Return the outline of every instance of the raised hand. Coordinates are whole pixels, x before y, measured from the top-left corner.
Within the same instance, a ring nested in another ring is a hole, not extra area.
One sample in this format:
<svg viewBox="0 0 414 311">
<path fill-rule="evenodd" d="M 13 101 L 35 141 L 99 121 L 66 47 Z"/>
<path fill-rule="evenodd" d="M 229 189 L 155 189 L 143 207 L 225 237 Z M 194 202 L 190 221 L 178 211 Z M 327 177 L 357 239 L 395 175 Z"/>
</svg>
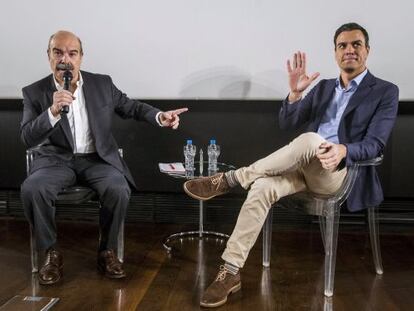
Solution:
<svg viewBox="0 0 414 311">
<path fill-rule="evenodd" d="M 289 101 L 295 101 L 301 98 L 303 91 L 321 74 L 318 72 L 314 73 L 310 76 L 307 75 L 306 70 L 306 53 L 298 51 L 297 53 L 294 53 L 293 59 L 293 63 L 291 64 L 290 60 L 287 60 L 287 68 L 289 79 L 290 94 L 289 95 Z"/>
<path fill-rule="evenodd" d="M 177 129 L 179 125 L 179 121 L 180 121 L 179 115 L 184 112 L 188 111 L 188 108 L 181 108 L 179 109 L 163 112 L 159 115 L 160 123 L 165 127 L 170 127 L 173 129 Z"/>
</svg>

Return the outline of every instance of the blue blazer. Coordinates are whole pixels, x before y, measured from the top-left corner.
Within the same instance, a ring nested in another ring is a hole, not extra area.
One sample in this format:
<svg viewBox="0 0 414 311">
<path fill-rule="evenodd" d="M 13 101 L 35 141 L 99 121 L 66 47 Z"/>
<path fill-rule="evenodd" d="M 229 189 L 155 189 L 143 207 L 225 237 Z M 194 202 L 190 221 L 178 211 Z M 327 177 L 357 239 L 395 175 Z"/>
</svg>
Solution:
<svg viewBox="0 0 414 311">
<path fill-rule="evenodd" d="M 397 117 L 399 91 L 397 86 L 389 82 L 377 78 L 368 72 L 349 102 L 343 114 L 339 125 L 338 134 L 339 143 L 347 146 L 347 155 L 344 161 L 343 165 L 349 166 L 356 161 L 367 160 L 382 154 Z M 317 132 L 322 118 L 334 94 L 336 79 L 321 80 L 302 100 L 292 104 L 288 104 L 287 97 L 283 102 L 279 115 L 279 124 L 282 129 L 297 129 L 305 125 L 305 132 Z M 356 211 L 380 204 L 383 199 L 383 191 L 375 167 L 361 167 L 355 184 L 347 200 L 347 206 L 350 211 Z"/>
</svg>

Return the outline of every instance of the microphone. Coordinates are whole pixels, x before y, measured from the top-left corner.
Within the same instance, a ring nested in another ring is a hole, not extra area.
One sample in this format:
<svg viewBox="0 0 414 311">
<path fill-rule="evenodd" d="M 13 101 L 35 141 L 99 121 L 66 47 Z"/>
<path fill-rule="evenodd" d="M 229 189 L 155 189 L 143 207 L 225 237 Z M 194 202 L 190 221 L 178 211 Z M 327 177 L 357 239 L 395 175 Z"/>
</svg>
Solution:
<svg viewBox="0 0 414 311">
<path fill-rule="evenodd" d="M 70 64 L 65 64 L 61 63 L 57 65 L 57 69 L 60 70 L 64 70 L 63 76 L 64 86 L 63 85 L 64 90 L 69 90 L 70 88 L 70 84 L 73 78 L 73 76 L 70 70 L 73 69 L 72 65 Z M 61 113 L 65 113 L 65 114 L 69 112 L 69 106 L 63 106 L 61 112 Z"/>
</svg>

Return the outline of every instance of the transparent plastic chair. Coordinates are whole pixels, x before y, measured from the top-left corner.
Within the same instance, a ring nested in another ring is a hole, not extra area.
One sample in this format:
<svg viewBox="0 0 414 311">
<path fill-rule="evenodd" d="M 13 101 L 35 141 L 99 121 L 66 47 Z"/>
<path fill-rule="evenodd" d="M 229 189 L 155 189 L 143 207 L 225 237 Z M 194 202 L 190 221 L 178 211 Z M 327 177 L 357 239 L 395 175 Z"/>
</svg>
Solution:
<svg viewBox="0 0 414 311">
<path fill-rule="evenodd" d="M 348 168 L 347 174 L 339 190 L 334 194 L 329 196 L 306 192 L 300 192 L 282 199 L 274 205 L 289 208 L 293 208 L 301 210 L 307 214 L 319 216 L 319 220 L 323 244 L 325 251 L 325 258 L 324 295 L 330 298 L 333 294 L 336 258 L 338 231 L 341 205 L 344 203 L 353 187 L 357 177 L 359 168 L 363 166 L 376 166 L 382 164 L 383 155 L 371 160 L 357 162 Z M 368 207 L 368 222 L 371 245 L 376 272 L 378 274 L 382 274 L 383 272 L 379 238 L 379 227 L 377 215 L 377 206 Z M 271 208 L 263 227 L 263 267 L 270 267 L 272 225 L 273 212 Z"/>
</svg>

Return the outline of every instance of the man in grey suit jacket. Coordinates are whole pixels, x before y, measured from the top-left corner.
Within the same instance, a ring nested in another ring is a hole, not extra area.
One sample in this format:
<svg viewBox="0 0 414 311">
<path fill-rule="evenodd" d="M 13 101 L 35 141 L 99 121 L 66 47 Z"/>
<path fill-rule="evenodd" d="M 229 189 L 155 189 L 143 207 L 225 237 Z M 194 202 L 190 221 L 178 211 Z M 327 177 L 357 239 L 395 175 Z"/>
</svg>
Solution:
<svg viewBox="0 0 414 311">
<path fill-rule="evenodd" d="M 52 74 L 24 88 L 23 93 L 24 110 L 21 125 L 21 138 L 28 148 L 41 145 L 36 151 L 30 174 L 21 186 L 21 195 L 26 217 L 33 227 L 38 249 L 46 251 L 45 261 L 39 272 L 39 283 L 44 284 L 53 284 L 59 281 L 62 275 L 63 257 L 56 248 L 55 201 L 59 192 L 64 188 L 80 182 L 95 190 L 101 203 L 100 216 L 100 225 L 101 237 L 98 254 L 98 269 L 108 278 L 124 278 L 125 274 L 121 263 L 115 254 L 120 226 L 124 220 L 130 195 L 129 184 L 135 187 L 134 181 L 125 163 L 118 153 L 118 146 L 111 132 L 112 119 L 114 112 L 123 118 L 133 118 L 139 121 L 145 121 L 155 125 L 176 129 L 179 125 L 179 115 L 188 109 L 184 108 L 163 112 L 149 105 L 136 100 L 131 100 L 115 86 L 109 76 L 80 71 L 83 53 L 81 40 L 71 32 L 60 31 L 51 35 L 47 51 Z M 70 71 L 72 78 L 68 90 L 64 90 L 64 72 L 62 68 Z M 68 113 L 62 113 L 63 107 L 69 107 Z"/>
<path fill-rule="evenodd" d="M 226 192 L 233 186 L 239 184 L 249 192 L 240 212 L 236 225 L 222 256 L 224 262 L 216 278 L 203 294 L 200 304 L 205 307 L 216 307 L 225 303 L 229 294 L 240 289 L 241 285 L 239 269 L 243 267 L 250 251 L 254 244 L 272 205 L 282 197 L 305 190 L 322 194 L 332 194 L 341 186 L 347 171 L 346 167 L 357 161 L 366 160 L 379 156 L 383 151 L 396 119 L 398 102 L 398 88 L 391 83 L 375 77 L 366 69 L 366 60 L 370 50 L 368 34 L 364 28 L 354 22 L 340 26 L 334 35 L 335 55 L 340 71 L 340 76 L 335 79 L 322 80 L 302 99 L 302 94 L 319 75 L 319 72 L 308 76 L 306 72 L 306 53 L 299 52 L 294 54 L 293 63 L 287 62 L 290 92 L 287 98 L 283 101 L 279 116 L 280 127 L 284 129 L 304 128 L 305 133 L 299 136 L 286 146 L 247 167 L 206 178 L 187 181 L 184 185 L 185 191 L 194 198 L 205 200 Z M 383 198 L 382 190 L 375 168 L 365 167 L 360 169 L 357 181 L 348 198 L 347 205 L 349 210 L 354 211 L 379 204 Z"/>
</svg>

